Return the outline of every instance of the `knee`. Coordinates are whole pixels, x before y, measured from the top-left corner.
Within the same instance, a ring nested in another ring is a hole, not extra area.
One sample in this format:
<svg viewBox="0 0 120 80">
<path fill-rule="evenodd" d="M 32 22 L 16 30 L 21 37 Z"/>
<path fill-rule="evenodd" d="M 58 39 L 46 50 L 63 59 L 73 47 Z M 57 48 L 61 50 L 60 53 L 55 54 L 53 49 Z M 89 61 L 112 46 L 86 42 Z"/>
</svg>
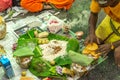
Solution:
<svg viewBox="0 0 120 80">
<path fill-rule="evenodd" d="M 114 52 L 115 62 L 118 64 L 120 64 L 120 46 L 116 48 Z"/>
<path fill-rule="evenodd" d="M 120 56 L 120 46 L 116 48 L 114 52 L 115 54 L 115 56 Z"/>
</svg>

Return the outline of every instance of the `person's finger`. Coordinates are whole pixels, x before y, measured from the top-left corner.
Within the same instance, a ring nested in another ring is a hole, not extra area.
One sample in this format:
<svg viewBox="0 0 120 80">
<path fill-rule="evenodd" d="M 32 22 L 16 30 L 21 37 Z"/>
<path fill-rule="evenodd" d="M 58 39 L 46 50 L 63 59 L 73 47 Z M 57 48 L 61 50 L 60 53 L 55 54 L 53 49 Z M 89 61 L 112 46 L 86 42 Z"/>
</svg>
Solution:
<svg viewBox="0 0 120 80">
<path fill-rule="evenodd" d="M 103 56 L 103 58 L 107 56 L 108 53 L 104 53 Z"/>
<path fill-rule="evenodd" d="M 90 44 L 94 43 L 93 42 L 93 38 L 90 39 Z"/>
<path fill-rule="evenodd" d="M 98 37 L 97 39 L 97 43 L 100 44 L 100 41 Z"/>
</svg>

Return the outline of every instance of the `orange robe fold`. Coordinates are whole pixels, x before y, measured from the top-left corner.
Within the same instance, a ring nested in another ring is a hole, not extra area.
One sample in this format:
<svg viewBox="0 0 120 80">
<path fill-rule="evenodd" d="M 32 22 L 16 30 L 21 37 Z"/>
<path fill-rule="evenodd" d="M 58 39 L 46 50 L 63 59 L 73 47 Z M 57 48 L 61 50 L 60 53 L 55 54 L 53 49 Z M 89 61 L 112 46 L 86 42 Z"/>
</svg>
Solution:
<svg viewBox="0 0 120 80">
<path fill-rule="evenodd" d="M 31 12 L 37 12 L 43 10 L 44 4 L 42 3 L 48 3 L 54 5 L 56 8 L 61 9 L 66 9 L 67 10 L 71 8 L 72 4 L 74 1 L 75 0 L 21 0 L 20 4 L 21 6 L 22 7 L 26 9 Z"/>
<path fill-rule="evenodd" d="M 62 8 L 67 10 L 71 8 L 72 4 L 74 1 L 75 0 L 48 0 L 49 3 L 53 4 L 56 8 L 61 9 L 62 9 Z"/>
<path fill-rule="evenodd" d="M 26 9 L 31 12 L 37 12 L 42 10 L 43 8 L 43 3 L 47 1 L 45 0 L 21 0 L 20 4 L 21 6 L 22 7 Z"/>
</svg>

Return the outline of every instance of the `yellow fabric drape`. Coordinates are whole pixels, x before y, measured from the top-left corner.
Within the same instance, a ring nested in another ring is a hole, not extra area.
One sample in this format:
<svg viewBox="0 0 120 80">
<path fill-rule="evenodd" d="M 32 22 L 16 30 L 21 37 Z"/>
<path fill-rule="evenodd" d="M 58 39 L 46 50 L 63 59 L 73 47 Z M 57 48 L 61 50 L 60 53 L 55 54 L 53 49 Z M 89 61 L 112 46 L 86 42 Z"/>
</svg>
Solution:
<svg viewBox="0 0 120 80">
<path fill-rule="evenodd" d="M 110 24 L 110 17 L 108 15 L 104 18 L 104 20 L 101 22 L 101 24 L 98 26 L 98 28 L 97 28 L 95 33 L 96 33 L 96 35 L 99 38 L 103 40 L 105 40 L 107 38 L 107 40 L 105 41 L 105 43 L 111 43 L 111 42 L 114 42 L 120 40 L 120 36 L 117 36 L 113 31 Z M 118 29 L 119 34 L 120 33 L 120 28 L 119 27 L 120 27 L 120 23 L 117 22 L 116 21 L 112 20 L 112 23 L 113 23 L 116 29 Z M 108 37 L 111 34 L 111 36 L 110 37 Z M 112 33 L 112 34 L 111 33 Z M 108 37 L 108 38 L 107 37 Z"/>
</svg>

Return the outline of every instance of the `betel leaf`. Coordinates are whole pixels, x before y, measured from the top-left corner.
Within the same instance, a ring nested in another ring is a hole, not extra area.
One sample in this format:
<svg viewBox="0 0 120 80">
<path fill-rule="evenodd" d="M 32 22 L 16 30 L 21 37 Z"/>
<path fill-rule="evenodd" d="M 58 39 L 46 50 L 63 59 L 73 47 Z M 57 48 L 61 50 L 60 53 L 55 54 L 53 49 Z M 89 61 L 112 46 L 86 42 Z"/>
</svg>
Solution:
<svg viewBox="0 0 120 80">
<path fill-rule="evenodd" d="M 74 39 L 70 39 L 67 44 L 67 47 L 66 51 L 69 52 L 69 50 L 76 51 L 76 53 L 79 49 L 79 44 L 78 40 Z"/>
<path fill-rule="evenodd" d="M 60 56 L 54 59 L 56 65 L 64 66 L 65 65 L 71 65 L 72 64 L 72 60 L 67 56 Z"/>
<path fill-rule="evenodd" d="M 23 47 L 21 48 L 20 48 L 15 51 L 14 50 L 13 56 L 21 57 L 26 56 L 33 56 L 34 54 L 30 48 L 28 47 Z"/>
</svg>

